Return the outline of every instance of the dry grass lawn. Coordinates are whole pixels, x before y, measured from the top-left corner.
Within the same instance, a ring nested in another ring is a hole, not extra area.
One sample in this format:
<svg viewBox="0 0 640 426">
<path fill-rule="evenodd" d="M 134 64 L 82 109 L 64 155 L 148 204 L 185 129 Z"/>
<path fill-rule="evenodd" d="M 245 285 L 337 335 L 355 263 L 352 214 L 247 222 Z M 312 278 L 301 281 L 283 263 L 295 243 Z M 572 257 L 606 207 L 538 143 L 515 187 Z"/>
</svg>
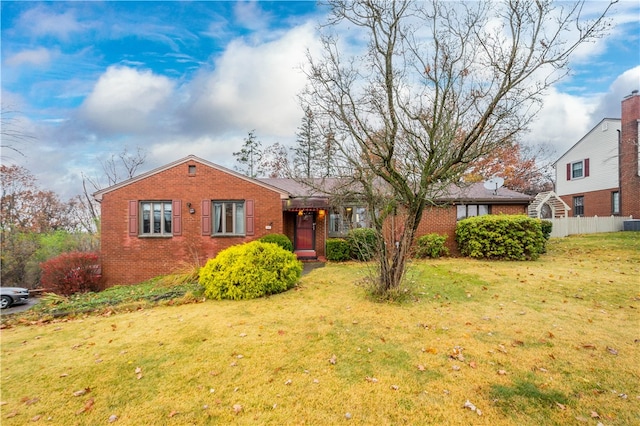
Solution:
<svg viewBox="0 0 640 426">
<path fill-rule="evenodd" d="M 1 331 L 1 425 L 47 424 L 70 425 L 122 424 L 131 425 L 242 424 L 458 424 L 463 425 L 562 424 L 640 425 L 640 234 L 630 232 L 552 239 L 545 255 L 536 262 L 494 262 L 453 259 L 413 262 L 408 278 L 406 300 L 396 303 L 373 302 L 360 283 L 369 271 L 358 263 L 328 264 L 303 277 L 297 289 L 265 299 L 237 302 L 207 301 L 203 303 L 151 309 L 5 329 Z"/>
</svg>

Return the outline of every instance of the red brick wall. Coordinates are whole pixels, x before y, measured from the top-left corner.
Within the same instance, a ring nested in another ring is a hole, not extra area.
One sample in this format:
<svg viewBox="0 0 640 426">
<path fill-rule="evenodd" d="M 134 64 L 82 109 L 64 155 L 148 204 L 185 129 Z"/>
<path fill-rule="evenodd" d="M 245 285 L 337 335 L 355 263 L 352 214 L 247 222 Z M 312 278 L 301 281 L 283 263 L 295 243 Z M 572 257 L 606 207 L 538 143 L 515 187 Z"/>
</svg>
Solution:
<svg viewBox="0 0 640 426">
<path fill-rule="evenodd" d="M 447 236 L 446 244 L 452 254 L 458 254 L 457 246 L 455 240 L 455 230 L 457 222 L 457 207 L 453 205 L 442 207 L 427 207 L 416 233 L 416 238 L 429 233 L 436 233 Z M 491 214 L 507 214 L 511 215 L 518 214 L 527 214 L 527 206 L 523 205 L 491 205 Z"/>
<path fill-rule="evenodd" d="M 626 216 L 631 215 L 635 218 L 640 218 L 640 176 L 638 176 L 638 122 L 640 119 L 640 95 L 636 93 L 629 96 L 622 101 L 620 147 L 620 179 L 621 201 L 621 213 Z"/>
<path fill-rule="evenodd" d="M 605 190 L 593 191 L 582 193 L 561 196 L 561 199 L 571 207 L 569 214 L 570 217 L 575 217 L 575 213 L 573 203 L 574 203 L 573 198 L 576 196 L 584 196 L 584 216 L 587 217 L 600 216 L 598 217 L 606 216 L 610 216 L 613 214 L 612 207 L 612 194 L 614 191 L 618 191 L 618 187 Z"/>
<path fill-rule="evenodd" d="M 257 239 L 268 233 L 283 233 L 283 221 L 282 206 L 279 193 L 191 160 L 187 163 L 182 163 L 136 182 L 104 194 L 102 202 L 101 239 L 102 274 L 107 286 L 136 283 L 156 276 L 173 272 L 185 263 L 202 265 L 219 251 L 232 245 Z M 168 238 L 143 238 L 128 235 L 128 204 L 129 200 L 182 200 L 182 235 Z M 255 223 L 255 235 L 245 237 L 213 237 L 201 234 L 201 200 L 237 200 L 254 199 Z M 188 165 L 196 165 L 196 172 L 193 177 L 188 174 Z M 187 203 L 191 203 L 196 212 L 189 215 Z M 269 230 L 264 229 L 268 225 L 273 227 Z"/>
</svg>

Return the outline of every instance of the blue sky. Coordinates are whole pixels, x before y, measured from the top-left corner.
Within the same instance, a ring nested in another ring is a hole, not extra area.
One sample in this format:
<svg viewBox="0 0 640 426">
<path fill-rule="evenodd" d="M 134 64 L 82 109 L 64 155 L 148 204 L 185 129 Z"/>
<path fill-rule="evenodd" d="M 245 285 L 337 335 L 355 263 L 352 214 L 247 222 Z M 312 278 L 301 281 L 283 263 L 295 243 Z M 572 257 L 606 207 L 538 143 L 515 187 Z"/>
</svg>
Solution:
<svg viewBox="0 0 640 426">
<path fill-rule="evenodd" d="M 100 158 L 141 146 L 148 152 L 145 171 L 192 153 L 227 167 L 233 167 L 232 151 L 238 151 L 248 131 L 253 130 L 265 146 L 275 142 L 292 145 L 302 114 L 295 97 L 306 81 L 298 68 L 305 63 L 304 50 L 318 48 L 317 24 L 323 20 L 324 10 L 311 1 L 202 1 L 186 2 L 152 1 L 62 2 L 2 2 L 1 30 L 2 92 L 3 110 L 11 109 L 13 122 L 35 139 L 18 143 L 25 157 L 3 150 L 3 161 L 21 163 L 37 176 L 39 184 L 68 198 L 81 192 L 80 172 L 96 177 L 101 174 Z M 572 61 L 573 74 L 549 90 L 541 114 L 526 137 L 530 143 L 545 143 L 554 146 L 558 157 L 604 117 L 619 117 L 620 100 L 640 85 L 640 7 L 636 0 L 623 0 L 613 9 L 610 35 L 596 43 L 581 47 Z M 603 2 L 590 2 L 588 8 L 600 8 Z"/>
</svg>

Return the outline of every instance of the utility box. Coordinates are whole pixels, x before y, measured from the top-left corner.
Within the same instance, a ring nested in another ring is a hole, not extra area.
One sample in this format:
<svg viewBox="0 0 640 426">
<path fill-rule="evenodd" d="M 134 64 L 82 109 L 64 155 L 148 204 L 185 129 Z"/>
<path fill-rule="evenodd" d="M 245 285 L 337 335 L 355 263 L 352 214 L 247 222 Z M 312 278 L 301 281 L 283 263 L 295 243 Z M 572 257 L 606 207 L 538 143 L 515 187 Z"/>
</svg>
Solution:
<svg viewBox="0 0 640 426">
<path fill-rule="evenodd" d="M 640 219 L 636 219 L 634 220 L 630 220 L 624 221 L 623 228 L 624 231 L 640 231 Z"/>
</svg>

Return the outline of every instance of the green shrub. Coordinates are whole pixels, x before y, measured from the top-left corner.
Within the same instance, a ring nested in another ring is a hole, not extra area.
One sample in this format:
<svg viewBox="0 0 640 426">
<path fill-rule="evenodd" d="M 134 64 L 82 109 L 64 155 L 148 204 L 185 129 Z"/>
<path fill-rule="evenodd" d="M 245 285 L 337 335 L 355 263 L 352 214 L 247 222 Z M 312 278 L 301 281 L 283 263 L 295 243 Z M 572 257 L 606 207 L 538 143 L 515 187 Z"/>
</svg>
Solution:
<svg viewBox="0 0 640 426">
<path fill-rule="evenodd" d="M 486 215 L 468 218 L 458 222 L 456 229 L 456 239 L 461 254 L 475 258 L 518 260 L 536 260 L 544 251 L 545 241 L 540 220 L 521 215 Z"/>
<path fill-rule="evenodd" d="M 422 236 L 417 239 L 415 257 L 418 258 L 438 258 L 441 256 L 448 256 L 449 251 L 445 244 L 448 235 L 440 235 L 436 233 L 431 233 Z"/>
<path fill-rule="evenodd" d="M 339 238 L 331 238 L 326 240 L 326 252 L 327 260 L 332 261 L 345 261 L 351 259 L 349 243 L 345 239 Z"/>
<path fill-rule="evenodd" d="M 362 261 L 370 261 L 377 253 L 377 239 L 375 230 L 370 228 L 356 228 L 358 229 L 353 229 L 348 232 L 346 238 L 350 248 L 351 258 Z"/>
<path fill-rule="evenodd" d="M 267 234 L 259 239 L 259 241 L 267 243 L 273 243 L 278 245 L 284 249 L 288 251 L 293 252 L 293 245 L 290 239 L 286 235 L 282 234 Z"/>
<path fill-rule="evenodd" d="M 553 225 L 552 221 L 546 220 L 541 220 L 541 229 L 545 240 L 549 240 L 552 231 Z"/>
<path fill-rule="evenodd" d="M 293 287 L 300 278 L 302 271 L 302 265 L 292 253 L 275 244 L 257 241 L 244 244 L 233 246 L 219 252 L 215 258 L 208 260 L 205 266 L 200 269 L 199 282 L 205 289 L 205 296 L 214 299 L 231 299 L 235 300 L 256 298 L 285 291 Z"/>
</svg>

